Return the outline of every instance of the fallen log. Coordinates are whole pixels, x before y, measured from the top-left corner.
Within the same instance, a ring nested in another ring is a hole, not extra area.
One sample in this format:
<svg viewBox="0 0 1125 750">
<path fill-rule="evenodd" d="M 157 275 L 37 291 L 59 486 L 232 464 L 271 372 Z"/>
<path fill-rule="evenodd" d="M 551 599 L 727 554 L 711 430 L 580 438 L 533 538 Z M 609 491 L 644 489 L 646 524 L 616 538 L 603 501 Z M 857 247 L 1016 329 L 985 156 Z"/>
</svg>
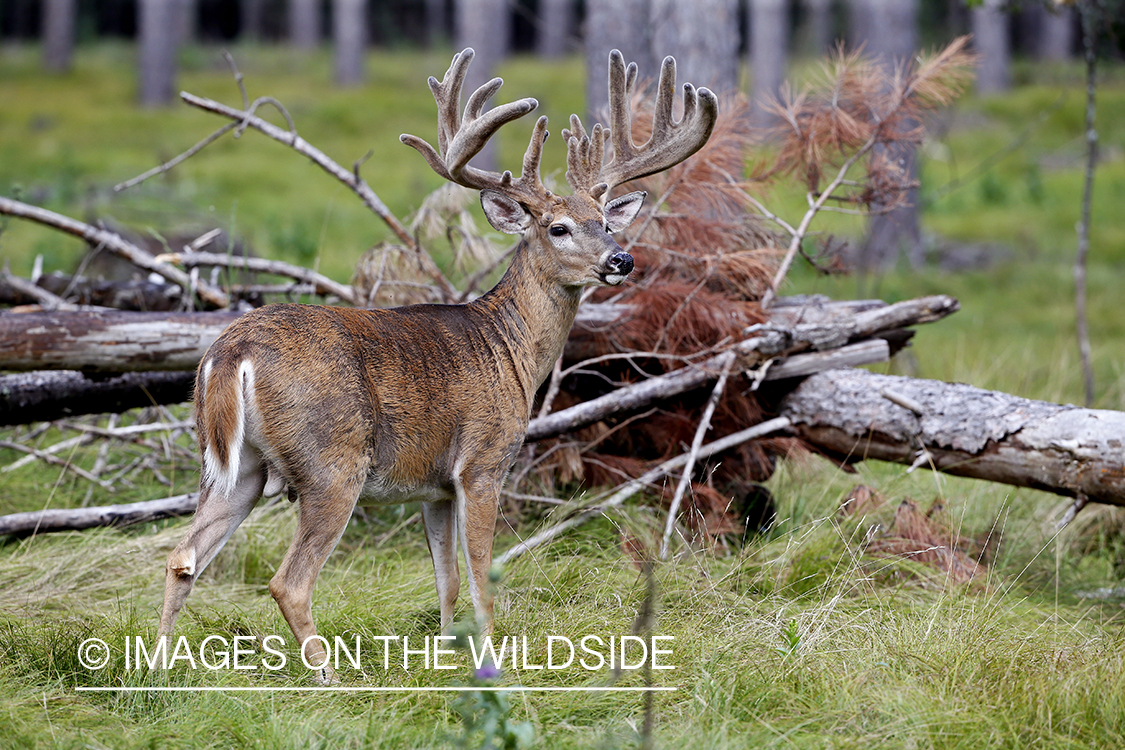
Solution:
<svg viewBox="0 0 1125 750">
<path fill-rule="evenodd" d="M 53 368 L 107 374 L 104 380 L 84 378 L 75 373 L 53 378 L 43 371 L 31 377 L 0 376 L 0 424 L 16 424 L 82 414 L 113 412 L 144 405 L 180 403 L 189 397 L 192 373 L 207 347 L 239 313 L 161 313 L 85 311 L 0 315 L 0 369 L 19 370 Z M 802 322 L 792 329 L 768 328 L 737 345 L 743 357 L 759 347 L 753 362 L 744 360 L 743 367 L 777 356 L 762 378 L 766 381 L 799 376 L 826 369 L 885 361 L 893 351 L 882 339 L 865 339 L 827 351 L 800 353 L 804 349 L 839 343 L 881 331 L 868 319 L 876 312 L 896 327 L 935 319 L 958 309 L 952 298 L 923 298 L 872 309 L 868 305 L 842 322 L 822 320 L 821 324 Z M 589 424 L 611 414 L 637 409 L 661 399 L 706 385 L 714 379 L 714 369 L 705 362 L 622 389 L 547 417 L 544 423 L 533 422 L 528 440 L 542 439 Z M 624 313 L 607 305 L 586 305 L 580 311 L 579 324 L 600 325 Z M 156 377 L 153 369 L 190 371 L 179 377 Z M 132 370 L 136 378 L 108 377 Z"/>
<path fill-rule="evenodd" d="M 144 372 L 156 370 L 194 370 L 208 347 L 241 312 L 236 311 L 190 312 L 82 310 L 31 312 L 0 315 L 0 370 L 20 371 L 47 370 L 76 370 L 86 372 Z M 609 322 L 627 308 L 602 305 L 587 305 L 580 309 L 579 321 L 593 325 Z"/>
<path fill-rule="evenodd" d="M 914 465 L 956 475 L 1033 488 L 1064 496 L 1117 505 L 1125 505 L 1125 412 L 1089 409 L 1031 400 L 965 385 L 876 374 L 862 370 L 829 370 L 810 377 L 780 402 L 779 413 L 793 421 L 793 431 L 811 445 L 833 457 L 848 461 L 873 459 Z"/>
<path fill-rule="evenodd" d="M 67 509 L 52 509 L 11 514 L 0 517 L 0 536 L 9 535 L 24 536 L 44 533 L 110 526 L 120 527 L 138 523 L 191 514 L 195 511 L 198 501 L 198 493 L 189 493 L 169 498 L 108 506 Z"/>
<path fill-rule="evenodd" d="M 194 370 L 206 349 L 230 323 L 239 316 L 239 312 L 154 313 L 100 310 L 69 312 L 37 312 L 0 315 L 0 369 L 16 371 L 47 370 L 80 370 L 86 372 L 120 372 L 166 370 Z"/>
<path fill-rule="evenodd" d="M 1034 401 L 964 385 L 880 375 L 861 370 L 842 369 L 819 373 L 807 379 L 780 402 L 780 418 L 742 432 L 749 435 L 790 425 L 790 431 L 825 453 L 848 462 L 875 459 L 926 467 L 952 474 L 1044 490 L 1056 494 L 1125 506 L 1125 413 Z M 73 510 L 54 510 L 0 517 L 0 534 L 24 534 L 131 523 L 193 512 L 194 503 L 191 495 L 144 503 Z M 547 537 L 600 512 L 615 501 L 587 508 Z M 532 420 L 529 431 L 546 436 L 556 434 L 544 418 Z M 621 490 L 633 494 L 648 475 Z M 509 560 L 527 549 L 524 545 L 501 556 Z M 727 442 L 715 441 L 713 451 L 725 449 Z M 658 470 L 675 468 L 684 456 Z"/>
<path fill-rule="evenodd" d="M 138 407 L 179 403 L 189 400 L 194 382 L 194 371 L 152 372 L 135 372 L 95 378 L 77 371 L 40 371 L 0 376 L 0 425 L 14 425 L 53 420 L 87 414 L 118 413 Z"/>
<path fill-rule="evenodd" d="M 751 368 L 773 359 L 777 360 L 780 372 L 771 379 L 768 369 L 762 380 L 790 377 L 785 371 L 788 365 L 793 376 L 837 365 L 838 360 L 826 355 L 828 349 L 840 352 L 851 342 L 863 345 L 864 353 L 849 349 L 845 356 L 859 355 L 852 361 L 857 364 L 884 361 L 890 354 L 886 342 L 875 343 L 865 338 L 890 330 L 898 330 L 910 325 L 936 321 L 959 310 L 959 303 L 952 297 L 938 295 L 893 304 L 860 312 L 841 321 L 826 323 L 802 323 L 789 328 L 769 324 L 750 331 L 752 335 L 732 347 L 742 368 Z M 616 390 L 602 396 L 532 421 L 528 429 L 527 440 L 538 440 L 589 425 L 611 414 L 638 410 L 653 403 L 706 385 L 717 378 L 724 355 L 719 354 L 702 362 Z"/>
</svg>

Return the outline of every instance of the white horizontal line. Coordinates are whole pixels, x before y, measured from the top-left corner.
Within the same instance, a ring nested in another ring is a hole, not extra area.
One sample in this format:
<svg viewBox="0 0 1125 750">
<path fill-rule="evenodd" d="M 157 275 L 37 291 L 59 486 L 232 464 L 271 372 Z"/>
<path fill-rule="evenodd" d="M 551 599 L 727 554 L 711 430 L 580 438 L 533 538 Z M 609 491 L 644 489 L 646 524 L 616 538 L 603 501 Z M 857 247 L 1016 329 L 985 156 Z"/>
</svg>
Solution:
<svg viewBox="0 0 1125 750">
<path fill-rule="evenodd" d="M 169 686 L 165 687 L 97 686 L 76 686 L 75 691 L 92 692 L 389 692 L 521 692 L 661 692 L 676 691 L 678 687 L 552 687 L 518 686 L 502 687 L 494 686 L 482 687 L 460 686 L 438 687 L 390 687 L 368 686 L 351 687 L 311 686 L 232 686 L 228 687 L 216 686 Z"/>
</svg>

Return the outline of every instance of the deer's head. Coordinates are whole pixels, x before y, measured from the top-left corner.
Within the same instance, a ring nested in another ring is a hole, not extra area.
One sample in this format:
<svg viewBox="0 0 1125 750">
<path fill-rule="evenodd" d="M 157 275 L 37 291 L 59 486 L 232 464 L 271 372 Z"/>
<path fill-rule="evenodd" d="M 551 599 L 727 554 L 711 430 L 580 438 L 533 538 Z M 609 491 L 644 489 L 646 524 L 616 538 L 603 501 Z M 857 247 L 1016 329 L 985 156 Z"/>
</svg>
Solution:
<svg viewBox="0 0 1125 750">
<path fill-rule="evenodd" d="M 639 74 L 635 62 L 626 66 L 620 52 L 614 49 L 609 58 L 610 128 L 596 123 L 588 134 L 576 114 L 570 117 L 570 128 L 561 132 L 567 147 L 567 180 L 574 194 L 567 196 L 555 195 L 542 184 L 539 171 L 542 148 L 547 135 L 547 117 L 538 119 L 523 159 L 521 177 L 482 170 L 467 164 L 501 126 L 534 110 L 538 103 L 530 97 L 482 112 L 485 104 L 499 89 L 503 81 L 496 77 L 472 93 L 460 115 L 460 96 L 467 69 L 475 53 L 469 47 L 456 55 L 441 82 L 432 77 L 428 81 L 437 103 L 439 117 L 438 150 L 414 135 L 401 135 L 400 140 L 418 150 L 437 174 L 452 182 L 481 191 L 482 206 L 487 219 L 498 231 L 521 236 L 536 255 L 534 261 L 549 272 L 554 280 L 567 287 L 622 284 L 633 268 L 633 260 L 610 236 L 628 227 L 640 212 L 646 193 L 636 191 L 609 200 L 609 192 L 620 184 L 668 169 L 698 151 L 708 140 L 717 118 L 717 99 L 711 91 L 684 83 L 684 116 L 676 122 L 672 115 L 675 90 L 675 60 L 668 56 L 661 67 L 650 140 L 640 146 L 633 143 L 629 103 Z M 614 158 L 604 165 L 605 142 L 610 141 Z"/>
</svg>

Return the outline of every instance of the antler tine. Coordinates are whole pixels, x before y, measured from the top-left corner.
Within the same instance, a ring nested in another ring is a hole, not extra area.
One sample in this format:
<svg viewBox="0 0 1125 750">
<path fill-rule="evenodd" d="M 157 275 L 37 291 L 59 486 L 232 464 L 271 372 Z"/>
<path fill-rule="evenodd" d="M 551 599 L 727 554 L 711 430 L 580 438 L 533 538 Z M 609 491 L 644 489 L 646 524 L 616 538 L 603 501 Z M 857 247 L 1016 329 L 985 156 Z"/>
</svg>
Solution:
<svg viewBox="0 0 1125 750">
<path fill-rule="evenodd" d="M 448 145 L 460 128 L 460 98 L 468 68 L 475 56 L 475 51 L 471 48 L 467 48 L 461 52 L 455 54 L 441 82 L 431 75 L 427 81 L 438 108 L 438 141 L 441 154 L 447 153 Z"/>
<path fill-rule="evenodd" d="M 604 144 L 610 133 L 600 123 L 596 123 L 588 136 L 578 115 L 571 115 L 570 122 L 571 128 L 562 130 L 562 135 L 567 144 L 567 166 L 566 179 L 575 193 L 586 192 L 597 201 L 608 191 L 608 184 L 598 182 L 604 156 Z"/>
<path fill-rule="evenodd" d="M 676 70 L 675 60 L 669 56 L 662 63 L 653 115 L 652 131 L 649 140 L 641 146 L 633 144 L 629 101 L 637 79 L 637 67 L 633 62 L 626 68 L 621 52 L 614 50 L 609 55 L 610 138 L 614 152 L 613 161 L 602 170 L 601 180 L 611 188 L 622 183 L 668 169 L 698 151 L 708 140 L 717 119 L 717 97 L 707 88 L 696 89 L 689 83 L 684 84 L 684 115 L 678 122 L 673 119 Z"/>
<path fill-rule="evenodd" d="M 523 164 L 523 172 L 519 180 L 513 180 L 510 172 L 498 173 L 468 166 L 468 162 L 481 151 L 490 138 L 505 124 L 529 113 L 539 105 L 535 99 L 527 98 L 498 106 L 482 114 L 485 103 L 502 87 L 503 79 L 495 78 L 478 88 L 468 99 L 463 115 L 459 115 L 460 97 L 468 67 L 475 54 L 470 47 L 455 55 L 441 82 L 432 77 L 428 81 L 438 109 L 438 150 L 417 136 L 406 134 L 400 135 L 400 141 L 416 149 L 438 175 L 452 182 L 475 189 L 491 188 L 509 193 L 526 204 L 548 196 L 539 178 L 539 164 L 543 142 L 546 137 L 546 118 L 541 118 L 535 127 Z"/>
</svg>

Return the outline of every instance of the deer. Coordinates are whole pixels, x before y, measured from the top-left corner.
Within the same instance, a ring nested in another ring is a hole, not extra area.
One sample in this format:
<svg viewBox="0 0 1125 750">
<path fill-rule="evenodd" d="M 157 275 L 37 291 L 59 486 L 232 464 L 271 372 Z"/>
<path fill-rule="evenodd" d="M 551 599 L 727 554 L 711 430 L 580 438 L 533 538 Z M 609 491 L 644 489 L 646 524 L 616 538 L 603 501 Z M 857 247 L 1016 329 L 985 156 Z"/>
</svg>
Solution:
<svg viewBox="0 0 1125 750">
<path fill-rule="evenodd" d="M 443 631 L 451 626 L 460 586 L 457 546 L 463 551 L 473 609 L 482 635 L 492 631 L 493 597 L 488 582 L 501 487 L 524 441 L 536 394 L 561 354 L 586 287 L 623 285 L 635 261 L 612 237 L 635 220 L 647 195 L 636 191 L 608 199 L 614 186 L 671 168 L 704 147 L 717 119 L 717 99 L 710 90 L 683 84 L 683 116 L 675 120 L 675 60 L 664 58 L 656 91 L 651 137 L 640 147 L 633 142 L 630 104 L 639 70 L 614 49 L 609 58 L 609 128 L 596 123 L 588 133 L 576 114 L 564 130 L 570 195 L 554 195 L 540 180 L 540 160 L 547 133 L 545 115 L 535 123 L 518 178 L 468 164 L 502 126 L 533 111 L 539 103 L 530 97 L 483 110 L 504 82 L 496 77 L 473 92 L 460 113 L 462 86 L 475 51 L 468 48 L 455 55 L 442 80 L 428 78 L 438 111 L 438 147 L 407 133 L 399 141 L 417 150 L 439 177 L 479 192 L 484 215 L 495 230 L 520 237 L 507 271 L 492 290 L 464 304 L 420 304 L 384 310 L 290 304 L 267 305 L 239 317 L 209 346 L 197 370 L 193 409 L 202 465 L 198 505 L 187 533 L 168 556 L 159 637 L 166 640 L 194 583 L 261 498 L 287 493 L 298 505 L 297 530 L 268 588 L 320 683 L 336 681 L 314 623 L 311 598 L 317 577 L 341 538 L 356 505 L 420 502 L 425 534 L 432 559 Z M 612 147 L 612 159 L 605 164 L 606 143 Z"/>
</svg>

